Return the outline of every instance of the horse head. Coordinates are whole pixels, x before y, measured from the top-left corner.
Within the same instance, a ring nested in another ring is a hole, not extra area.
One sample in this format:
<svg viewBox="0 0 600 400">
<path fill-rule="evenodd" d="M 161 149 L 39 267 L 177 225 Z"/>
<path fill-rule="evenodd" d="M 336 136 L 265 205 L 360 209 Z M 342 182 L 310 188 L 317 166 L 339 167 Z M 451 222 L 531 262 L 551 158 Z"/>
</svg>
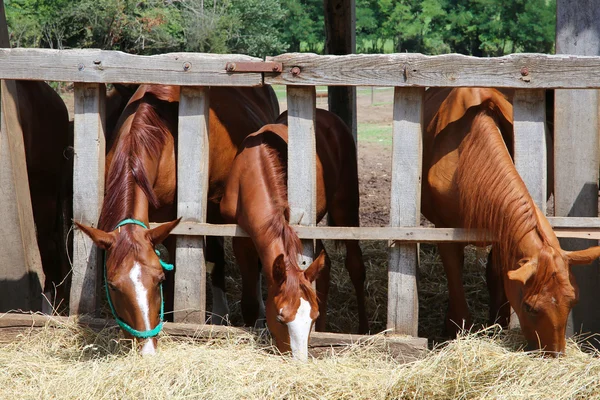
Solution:
<svg viewBox="0 0 600 400">
<path fill-rule="evenodd" d="M 566 346 L 565 338 L 568 315 L 578 300 L 578 288 L 572 270 L 573 265 L 588 264 L 600 256 L 600 247 L 593 247 L 586 250 L 569 252 L 546 244 L 536 256 L 521 259 L 517 269 L 509 271 L 505 276 L 505 284 L 507 296 L 512 307 L 518 315 L 522 331 L 528 343 L 528 349 L 541 349 L 546 355 L 555 356 L 563 354 Z"/>
<path fill-rule="evenodd" d="M 308 359 L 308 341 L 311 329 L 319 314 L 317 296 L 312 284 L 325 264 L 325 253 L 323 250 L 306 270 L 301 270 L 294 260 L 285 260 L 283 253 L 277 256 L 272 266 L 272 281 L 269 285 L 266 307 L 267 325 L 276 342 L 277 347 L 282 353 L 291 351 L 293 358 L 303 361 Z"/>
<path fill-rule="evenodd" d="M 179 223 L 180 219 L 163 224 L 153 229 L 149 229 L 140 221 L 128 219 L 118 224 L 114 230 L 109 232 L 76 223 L 79 229 L 89 236 L 98 247 L 106 251 L 105 258 L 104 273 L 108 303 L 117 323 L 123 330 L 127 338 L 138 339 L 140 354 L 154 354 L 157 343 L 156 337 L 162 328 L 163 316 L 162 282 L 166 279 L 164 271 L 172 269 L 172 265 L 166 263 L 159 258 L 160 253 L 156 248 Z"/>
</svg>

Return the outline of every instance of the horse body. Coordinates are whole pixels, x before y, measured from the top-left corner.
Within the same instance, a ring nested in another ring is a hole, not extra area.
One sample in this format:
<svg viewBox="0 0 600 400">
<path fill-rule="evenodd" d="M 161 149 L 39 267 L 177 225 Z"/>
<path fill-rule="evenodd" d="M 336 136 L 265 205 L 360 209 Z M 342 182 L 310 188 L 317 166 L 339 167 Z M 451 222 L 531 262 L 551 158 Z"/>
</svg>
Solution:
<svg viewBox="0 0 600 400">
<path fill-rule="evenodd" d="M 530 346 L 557 354 L 564 351 L 566 325 L 568 313 L 577 300 L 577 287 L 569 266 L 589 262 L 600 254 L 599 247 L 579 252 L 566 252 L 561 249 L 558 241 L 547 220 L 534 203 L 514 166 L 509 149 L 512 149 L 512 107 L 507 96 L 493 89 L 462 88 L 449 90 L 431 90 L 426 98 L 422 200 L 423 214 L 438 227 L 456 227 L 487 230 L 497 239 L 488 263 L 487 277 L 490 294 L 490 320 L 507 326 L 511 305 L 519 318 L 522 330 Z M 462 285 L 462 272 L 464 243 L 438 244 L 448 281 L 450 301 L 445 329 L 456 333 L 463 320 L 469 328 L 471 322 Z M 490 237 L 481 237 L 481 243 L 490 242 Z"/>
<path fill-rule="evenodd" d="M 117 131 L 108 147 L 109 151 L 106 158 L 106 193 L 97 229 L 77 224 L 100 247 L 106 250 L 106 278 L 115 312 L 134 331 L 149 332 L 160 324 L 161 284 L 166 278 L 155 247 L 164 240 L 180 220 L 174 220 L 176 213 L 176 157 L 179 86 L 143 85 L 134 93 L 119 120 Z M 211 106 L 209 119 L 210 151 L 210 176 L 209 197 L 214 205 L 220 200 L 219 191 L 224 185 L 228 168 L 220 164 L 233 160 L 237 151 L 236 143 L 240 143 L 246 135 L 270 121 L 260 121 L 269 105 L 251 103 L 248 99 L 268 99 L 273 89 L 266 88 L 214 88 L 210 90 Z M 140 345 L 143 353 L 154 353 L 157 339 L 138 336 L 144 339 Z M 166 279 L 166 309 L 172 309 L 173 279 Z M 154 229 L 145 229 L 150 220 L 158 222 L 173 220 Z M 174 241 L 170 240 L 164 243 L 173 255 Z M 220 218 L 209 211 L 209 221 Z M 134 221 L 115 229 L 118 224 L 129 220 Z"/>
<path fill-rule="evenodd" d="M 298 266 L 303 247 L 296 233 L 289 225 L 289 208 L 287 200 L 287 167 L 288 139 L 287 114 L 283 114 L 275 124 L 265 126 L 245 139 L 234 161 L 221 204 L 221 213 L 227 222 L 236 222 L 249 234 L 250 238 L 233 238 L 233 247 L 243 277 L 242 311 L 245 323 L 252 326 L 258 317 L 260 300 L 256 293 L 260 274 L 258 260 L 262 265 L 268 288 L 266 311 L 267 323 L 281 351 L 291 351 L 295 358 L 306 359 L 308 335 L 313 322 L 319 316 L 316 325 L 317 330 L 324 330 L 329 279 L 329 267 L 323 251 L 305 271 Z M 317 110 L 316 119 L 317 175 L 317 222 L 328 212 L 331 224 L 339 226 L 358 226 L 358 184 L 355 145 L 349 130 L 337 116 L 324 110 Z M 364 283 L 365 273 L 361 250 L 356 241 L 346 241 L 346 267 L 350 273 L 358 298 L 361 334 L 369 329 L 364 304 Z M 317 283 L 318 301 L 311 284 L 320 273 Z"/>
</svg>

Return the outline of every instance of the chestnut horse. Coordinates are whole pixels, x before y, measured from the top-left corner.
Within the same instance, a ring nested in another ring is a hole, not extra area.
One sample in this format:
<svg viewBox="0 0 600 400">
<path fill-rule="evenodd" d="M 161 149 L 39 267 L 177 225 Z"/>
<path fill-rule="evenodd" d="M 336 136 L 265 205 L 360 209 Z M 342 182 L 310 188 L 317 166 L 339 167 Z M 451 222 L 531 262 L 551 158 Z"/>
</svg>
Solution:
<svg viewBox="0 0 600 400">
<path fill-rule="evenodd" d="M 29 183 L 33 213 L 43 269 L 46 276 L 45 290 L 49 299 L 54 297 L 54 306 L 58 307 L 63 300 L 68 298 L 69 286 L 66 280 L 70 269 L 66 255 L 66 250 L 62 220 L 64 211 L 62 207 L 65 203 L 61 200 L 65 197 L 63 177 L 69 173 L 69 162 L 66 151 L 71 142 L 67 108 L 58 94 L 47 83 L 35 81 L 15 81 L 18 93 L 18 111 L 23 133 Z"/>
<path fill-rule="evenodd" d="M 92 238 L 96 245 L 106 250 L 105 276 L 108 288 L 108 299 L 117 321 L 127 335 L 139 338 L 142 355 L 155 353 L 157 335 L 162 324 L 162 282 L 165 278 L 164 269 L 170 266 L 160 259 L 155 247 L 164 240 L 180 220 L 175 220 L 176 166 L 175 154 L 177 135 L 179 86 L 143 85 L 133 95 L 119 120 L 117 133 L 109 147 L 106 163 L 106 193 L 97 229 L 77 224 L 80 229 Z M 231 163 L 243 138 L 263 125 L 275 119 L 276 113 L 268 113 L 274 93 L 270 87 L 255 88 L 211 88 L 209 125 L 210 145 L 209 222 L 219 222 L 213 210 L 217 207 Z M 172 309 L 172 276 L 167 282 L 166 309 Z M 173 220 L 154 229 L 146 230 L 150 220 L 159 222 Z M 164 244 L 172 251 L 175 245 L 172 241 Z"/>
<path fill-rule="evenodd" d="M 287 169 L 288 139 L 287 114 L 283 113 L 276 124 L 268 125 L 246 138 L 233 164 L 221 205 L 221 214 L 228 222 L 237 223 L 249 234 L 250 238 L 233 238 L 233 246 L 237 262 L 240 266 L 243 280 L 242 309 L 245 324 L 253 326 L 258 316 L 260 299 L 256 296 L 260 272 L 258 261 L 260 260 L 268 287 L 266 310 L 267 325 L 275 339 L 278 349 L 283 352 L 291 351 L 294 358 L 306 360 L 308 339 L 311 327 L 317 317 L 316 330 L 324 330 L 329 280 L 329 268 L 324 250 L 304 272 L 298 264 L 302 254 L 302 245 L 296 233 L 289 225 L 290 212 L 287 199 Z M 337 226 L 359 226 L 359 194 L 355 143 L 348 128 L 336 115 L 324 110 L 316 110 L 317 181 L 317 222 L 328 212 L 330 224 Z M 346 265 L 357 294 L 359 313 L 359 332 L 364 333 L 368 331 L 364 294 L 365 269 L 358 241 L 346 241 Z M 317 284 L 318 300 L 311 284 L 320 274 Z"/>
<path fill-rule="evenodd" d="M 529 347 L 540 349 L 552 355 L 561 354 L 565 348 L 565 332 L 568 314 L 577 301 L 578 291 L 570 266 L 589 263 L 600 256 L 600 247 L 571 252 L 562 250 L 549 222 L 536 206 L 514 166 L 510 151 L 513 142 L 512 107 L 507 98 L 498 90 L 477 88 L 432 89 L 427 92 L 425 106 L 422 206 L 423 215 L 438 227 L 449 227 L 486 230 L 497 240 L 493 245 L 494 257 L 490 257 L 487 269 L 488 288 L 490 292 L 490 319 L 506 326 L 510 315 L 508 304 L 515 310 Z M 447 331 L 455 333 L 464 322 L 469 328 L 471 321 L 462 284 L 463 251 L 465 243 L 439 243 L 438 247 L 448 279 L 450 301 L 446 322 Z M 486 242 L 491 238 L 482 237 L 480 242 Z"/>
</svg>

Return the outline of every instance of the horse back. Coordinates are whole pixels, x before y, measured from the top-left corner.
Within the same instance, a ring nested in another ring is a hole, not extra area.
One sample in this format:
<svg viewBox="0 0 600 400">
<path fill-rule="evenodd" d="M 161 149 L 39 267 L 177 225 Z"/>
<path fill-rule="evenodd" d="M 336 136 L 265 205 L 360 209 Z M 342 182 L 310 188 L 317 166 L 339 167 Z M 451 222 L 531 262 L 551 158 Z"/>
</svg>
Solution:
<svg viewBox="0 0 600 400">
<path fill-rule="evenodd" d="M 425 109 L 426 118 L 424 128 L 424 145 L 422 199 L 422 210 L 425 217 L 438 226 L 449 226 L 458 227 L 462 226 L 460 207 L 459 202 L 460 190 L 457 186 L 455 177 L 461 156 L 461 147 L 466 135 L 500 135 L 500 140 L 495 142 L 497 146 L 502 146 L 508 150 L 508 155 L 512 154 L 513 133 L 512 116 L 512 108 L 507 95 L 493 89 L 462 88 L 449 90 L 433 90 L 430 96 L 426 98 Z M 490 130 L 488 125 L 480 125 L 482 119 L 477 117 L 484 114 L 492 119 L 496 129 Z M 489 151 L 483 148 L 477 151 Z"/>
</svg>

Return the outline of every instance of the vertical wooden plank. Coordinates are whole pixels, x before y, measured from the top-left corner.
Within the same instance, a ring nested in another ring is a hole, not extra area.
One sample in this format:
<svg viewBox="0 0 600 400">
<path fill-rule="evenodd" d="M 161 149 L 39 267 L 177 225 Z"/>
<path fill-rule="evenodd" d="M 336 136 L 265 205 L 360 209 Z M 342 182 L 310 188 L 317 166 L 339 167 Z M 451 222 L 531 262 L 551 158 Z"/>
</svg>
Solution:
<svg viewBox="0 0 600 400">
<path fill-rule="evenodd" d="M 177 184 L 178 214 L 184 221 L 206 223 L 206 212 L 208 188 L 209 160 L 209 87 L 182 87 L 179 106 L 178 147 Z M 176 243 L 174 318 L 175 322 L 205 323 L 206 289 L 205 290 L 206 274 L 204 237 L 178 236 Z"/>
<path fill-rule="evenodd" d="M 2 243 L 2 255 L 3 261 L 0 271 L 0 279 L 3 283 L 0 289 L 0 312 L 15 309 L 38 311 L 42 308 L 42 290 L 45 280 L 38 247 L 28 181 L 23 134 L 19 118 L 19 102 L 16 81 L 2 80 L 1 84 L 0 168 L 0 243 Z M 0 0 L 0 48 L 10 48 L 7 25 L 4 10 L 4 2 Z"/>
<path fill-rule="evenodd" d="M 598 149 L 599 103 L 598 90 L 555 90 L 555 215 L 574 217 L 598 217 L 598 170 L 599 158 Z M 557 22 L 556 53 L 592 56 L 600 56 L 600 0 L 557 0 Z M 568 334 L 578 331 L 600 333 L 600 311 L 597 294 L 600 289 L 600 269 L 597 261 L 590 266 L 572 269 L 580 290 L 579 303 L 574 307 L 568 329 Z M 561 240 L 561 246 L 567 250 L 582 249 L 598 243 L 594 241 L 580 240 Z"/>
<path fill-rule="evenodd" d="M 421 182 L 422 164 L 422 116 L 424 92 L 424 88 L 402 88 L 396 87 L 394 97 L 391 201 L 390 210 L 390 226 L 394 227 L 403 226 L 418 226 L 420 221 Z M 388 313 L 387 328 L 392 330 L 396 333 L 417 336 L 418 330 L 418 299 L 416 273 L 418 266 L 418 244 L 397 244 L 390 249 L 388 276 Z"/>
<path fill-rule="evenodd" d="M 545 124 L 546 117 L 545 102 L 545 91 L 538 89 L 529 90 L 524 89 L 515 91 L 513 103 L 514 135 L 514 160 L 516 168 L 526 185 L 529 192 L 536 204 L 544 214 L 546 213 L 547 187 L 547 162 Z"/>
<path fill-rule="evenodd" d="M 315 128 L 316 94 L 315 87 L 288 86 L 287 91 L 289 136 L 288 141 L 288 200 L 290 207 L 290 223 L 295 224 L 312 226 L 316 225 L 316 145 Z M 303 260 L 299 263 L 301 268 L 308 268 L 312 262 L 314 254 L 314 244 L 312 240 L 304 240 Z"/>
<path fill-rule="evenodd" d="M 324 3 L 326 34 L 325 54 L 337 55 L 352 54 L 356 52 L 356 23 L 355 0 L 325 0 Z M 330 86 L 328 89 L 328 109 L 337 115 L 345 122 L 352 132 L 355 142 L 357 141 L 356 93 L 356 87 Z"/>
<path fill-rule="evenodd" d="M 104 196 L 105 170 L 105 84 L 75 83 L 74 152 L 73 195 L 73 219 L 86 225 L 97 226 Z M 96 314 L 98 306 L 98 291 L 101 286 L 102 253 L 85 234 L 75 229 L 73 237 L 73 267 L 70 302 L 70 314 Z"/>
</svg>

